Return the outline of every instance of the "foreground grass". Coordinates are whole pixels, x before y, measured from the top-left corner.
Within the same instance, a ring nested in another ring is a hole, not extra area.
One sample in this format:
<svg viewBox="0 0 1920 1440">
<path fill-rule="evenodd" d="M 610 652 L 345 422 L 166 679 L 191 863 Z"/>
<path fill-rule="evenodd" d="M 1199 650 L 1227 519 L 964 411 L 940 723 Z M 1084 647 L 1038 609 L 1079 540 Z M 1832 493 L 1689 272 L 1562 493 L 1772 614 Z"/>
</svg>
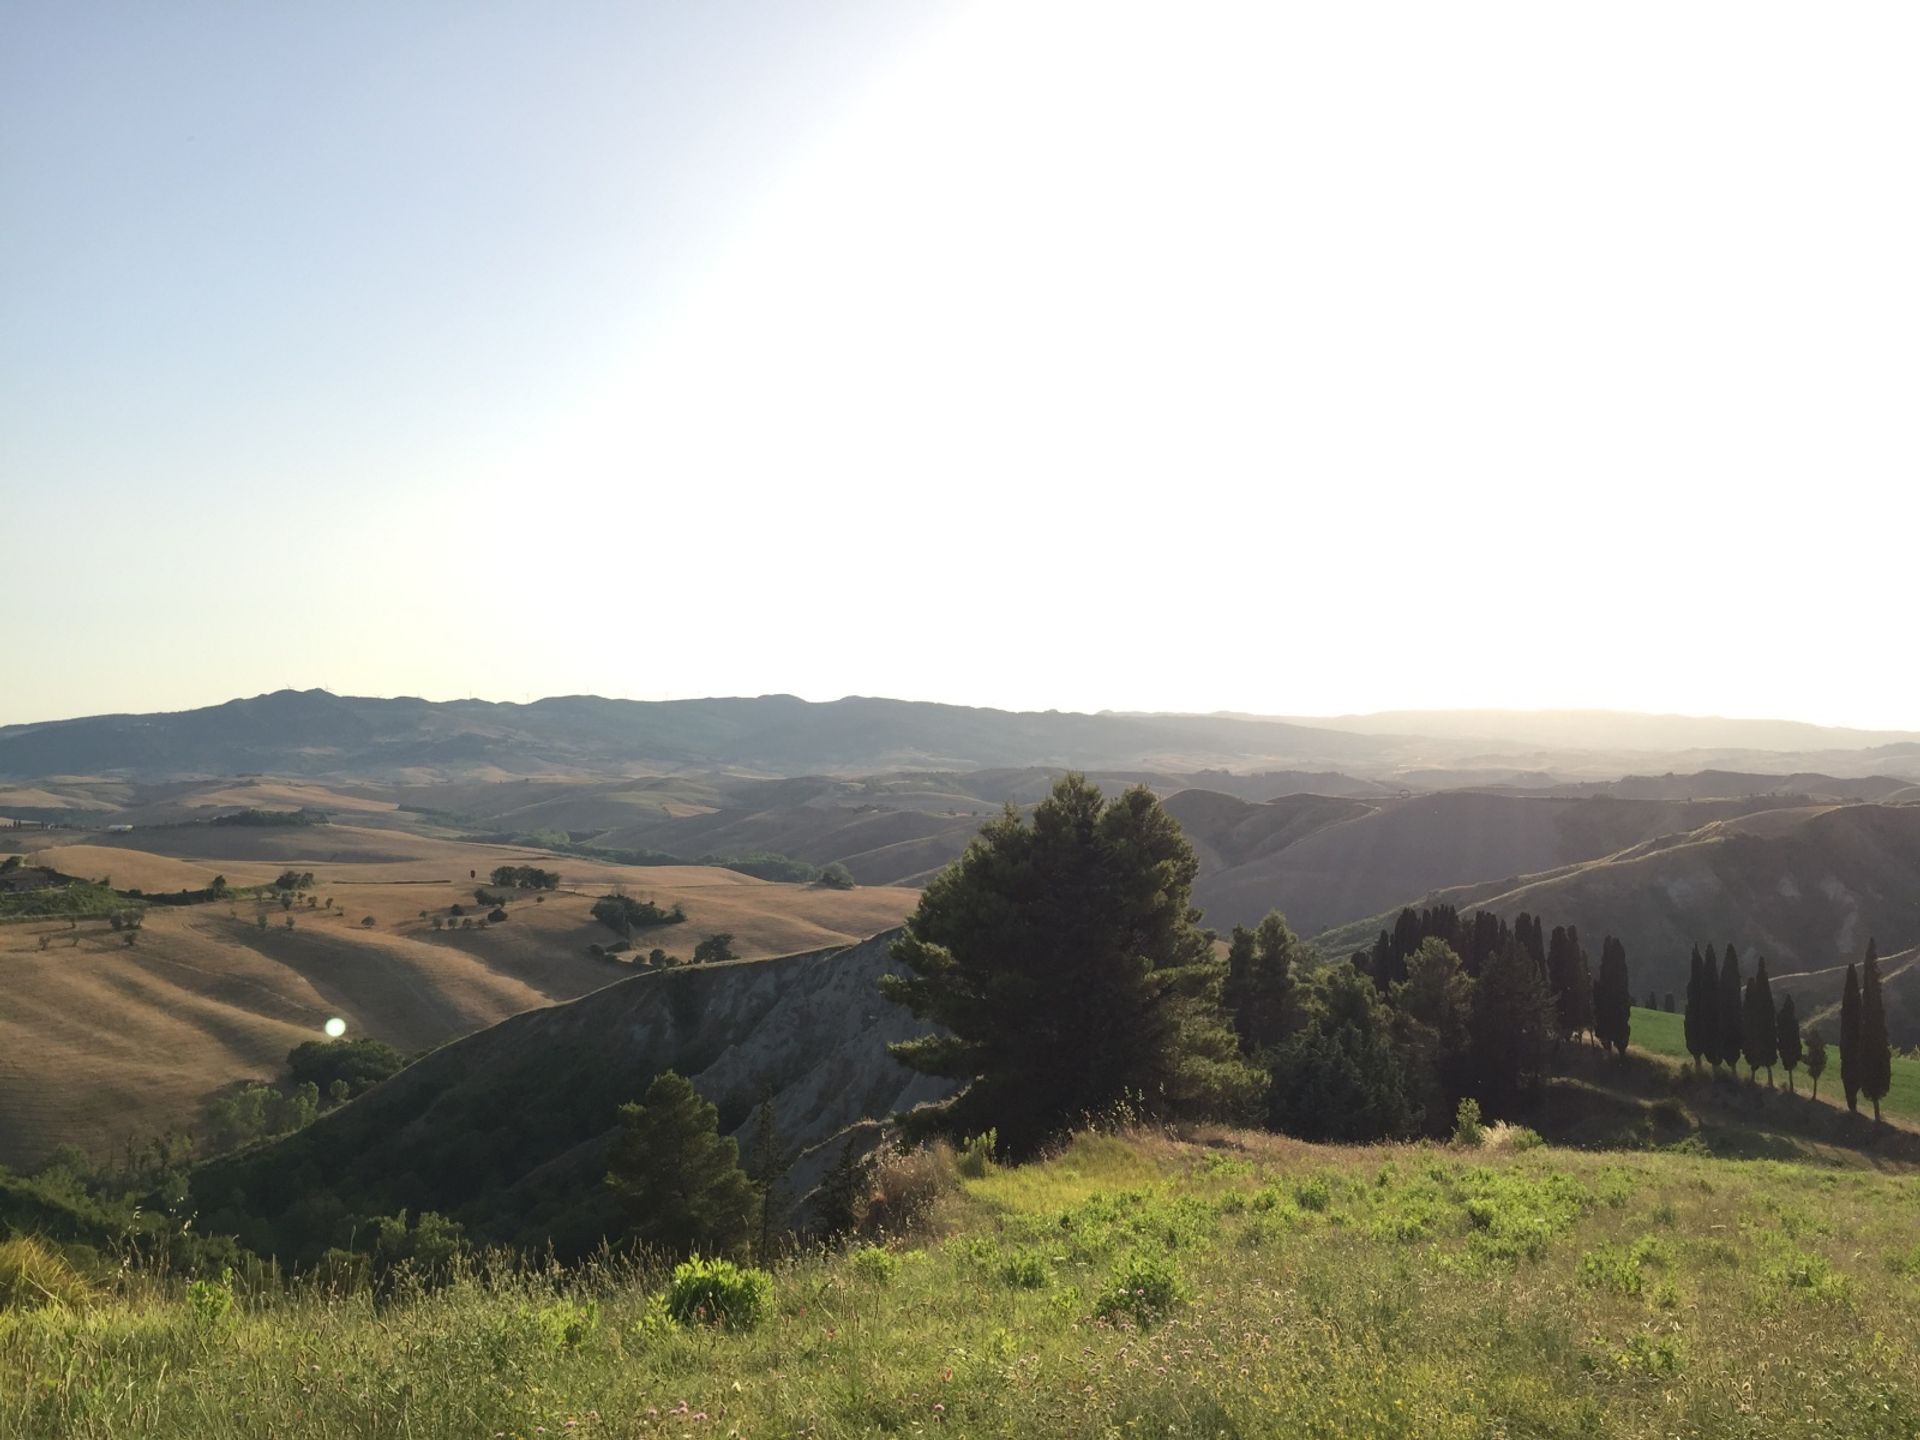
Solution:
<svg viewBox="0 0 1920 1440">
<path fill-rule="evenodd" d="M 966 1435 L 1723 1436 L 1911 1437 L 1920 1432 L 1920 1182 L 1909 1176 L 1656 1153 L 1470 1152 L 1404 1147 L 1336 1150 L 1226 1134 L 1204 1145 L 1148 1135 L 1083 1137 L 1053 1161 L 969 1180 L 939 1203 L 932 1235 L 918 1243 L 780 1266 L 773 1315 L 749 1334 L 683 1330 L 649 1316 L 647 1288 L 613 1267 L 561 1277 L 480 1277 L 387 1305 L 308 1291 L 244 1297 L 223 1315 L 219 1296 L 133 1291 L 86 1306 L 0 1315 L 0 1435 L 89 1437 L 770 1436 L 949 1431 Z"/>
<path fill-rule="evenodd" d="M 1655 1054 L 1691 1061 L 1686 1050 L 1683 1015 L 1635 1007 L 1631 1015 L 1631 1043 Z M 1892 1085 L 1881 1105 L 1884 1115 L 1920 1121 L 1920 1061 L 1897 1055 L 1892 1060 Z M 1836 1036 L 1828 1035 L 1829 1065 L 1820 1082 L 1820 1100 L 1844 1107 L 1844 1092 L 1841 1086 Z M 1801 1093 L 1811 1093 L 1811 1084 L 1803 1070 L 1796 1073 L 1796 1085 Z M 1784 1071 L 1776 1070 L 1776 1083 L 1783 1088 L 1786 1082 Z M 1871 1104 L 1863 1099 L 1861 1105 L 1863 1112 L 1871 1114 Z"/>
</svg>

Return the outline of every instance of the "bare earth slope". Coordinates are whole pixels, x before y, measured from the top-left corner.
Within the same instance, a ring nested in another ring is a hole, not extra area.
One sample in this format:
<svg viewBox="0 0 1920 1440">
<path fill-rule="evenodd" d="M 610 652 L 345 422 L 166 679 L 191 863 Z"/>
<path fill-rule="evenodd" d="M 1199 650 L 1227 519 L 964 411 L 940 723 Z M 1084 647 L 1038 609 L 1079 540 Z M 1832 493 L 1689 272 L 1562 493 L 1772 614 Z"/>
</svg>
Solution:
<svg viewBox="0 0 1920 1440">
<path fill-rule="evenodd" d="M 201 1170 L 194 1194 L 216 1230 L 230 1212 L 244 1240 L 289 1258 L 308 1257 L 341 1238 L 350 1216 L 434 1209 L 457 1217 L 479 1236 L 579 1253 L 596 1243 L 615 1219 L 600 1183 L 618 1106 L 641 1095 L 651 1078 L 669 1067 L 687 1075 L 720 1110 L 723 1130 L 747 1132 L 762 1094 L 771 1088 L 777 1130 L 784 1144 L 816 1152 L 790 1178 L 789 1200 L 809 1189 L 830 1157 L 824 1143 L 861 1119 L 878 1118 L 947 1093 L 946 1084 L 910 1073 L 885 1054 L 885 1043 L 923 1032 L 924 1026 L 879 997 L 875 982 L 889 967 L 887 933 L 845 949 L 637 976 L 571 1003 L 525 1014 L 446 1047 L 294 1136 Z M 266 1219 L 250 1228 L 239 1211 Z"/>
</svg>

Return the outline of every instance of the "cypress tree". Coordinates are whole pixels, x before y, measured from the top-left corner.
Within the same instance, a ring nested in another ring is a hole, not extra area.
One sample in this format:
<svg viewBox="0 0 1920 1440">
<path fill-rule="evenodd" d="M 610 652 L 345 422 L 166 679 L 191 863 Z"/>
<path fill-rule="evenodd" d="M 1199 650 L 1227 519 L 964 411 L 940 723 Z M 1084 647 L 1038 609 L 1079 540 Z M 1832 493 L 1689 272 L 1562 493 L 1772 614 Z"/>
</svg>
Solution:
<svg viewBox="0 0 1920 1440">
<path fill-rule="evenodd" d="M 1718 985 L 1719 960 L 1714 946 L 1709 942 L 1703 954 L 1699 1024 L 1703 1051 L 1706 1061 L 1716 1072 L 1721 1059 L 1720 1044 Z"/>
<path fill-rule="evenodd" d="M 1806 1032 L 1804 1050 L 1805 1065 L 1812 1083 L 1813 1099 L 1818 1099 L 1818 1085 L 1827 1065 L 1828 1053 L 1826 1042 L 1818 1029 Z"/>
<path fill-rule="evenodd" d="M 1631 1013 L 1631 993 L 1624 944 L 1610 935 L 1603 940 L 1599 977 L 1592 987 L 1594 1030 L 1603 1046 L 1612 1046 L 1622 1057 L 1626 1052 L 1630 1037 Z"/>
<path fill-rule="evenodd" d="M 1736 1073 L 1744 1038 L 1744 991 L 1737 952 L 1730 942 L 1725 952 L 1716 993 L 1721 1061 Z"/>
<path fill-rule="evenodd" d="M 1755 974 L 1747 985 L 1744 1002 L 1742 1050 L 1750 1069 L 1750 1080 L 1757 1078 L 1758 1071 L 1763 1068 L 1768 1071 L 1770 1089 L 1773 1082 L 1772 1069 L 1777 1060 L 1777 1013 L 1773 1005 L 1764 956 L 1757 960 Z"/>
<path fill-rule="evenodd" d="M 1555 1003 L 1557 1037 L 1563 1041 L 1578 1032 L 1581 1006 L 1576 987 L 1572 950 L 1565 927 L 1556 926 L 1551 933 L 1547 954 L 1547 978 Z"/>
<path fill-rule="evenodd" d="M 1857 1114 L 1857 1102 L 1860 1088 L 1861 1020 L 1861 1000 L 1858 974 L 1855 966 L 1850 962 L 1845 979 L 1842 1002 L 1839 1040 L 1841 1079 L 1848 1109 Z"/>
<path fill-rule="evenodd" d="M 1790 1093 L 1794 1092 L 1794 1071 L 1801 1061 L 1803 1049 L 1794 999 L 1790 993 L 1782 998 L 1776 1019 L 1776 1035 L 1779 1060 L 1788 1077 Z"/>
<path fill-rule="evenodd" d="M 1702 996 L 1702 959 L 1697 942 L 1691 950 L 1689 978 L 1687 983 L 1683 1024 L 1686 1048 L 1697 1070 L 1706 1053 L 1700 1020 Z"/>
<path fill-rule="evenodd" d="M 1881 1101 L 1889 1091 L 1891 1080 L 1891 1052 L 1884 1008 L 1876 945 L 1870 941 L 1863 968 L 1861 991 L 1859 1031 L 1861 1054 L 1857 1073 L 1861 1092 L 1867 1095 L 1873 1105 L 1876 1126 L 1881 1122 Z"/>
</svg>

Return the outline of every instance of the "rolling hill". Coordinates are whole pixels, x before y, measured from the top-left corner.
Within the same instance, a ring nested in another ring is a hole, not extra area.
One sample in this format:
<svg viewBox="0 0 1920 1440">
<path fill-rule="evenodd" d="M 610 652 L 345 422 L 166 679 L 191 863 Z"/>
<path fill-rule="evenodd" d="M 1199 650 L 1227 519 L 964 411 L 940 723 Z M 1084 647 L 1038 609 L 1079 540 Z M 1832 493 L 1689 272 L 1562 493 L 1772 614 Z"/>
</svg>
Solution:
<svg viewBox="0 0 1920 1440">
<path fill-rule="evenodd" d="M 1720 767 L 1920 778 L 1920 734 L 1837 730 L 1776 722 L 1545 713 L 1521 717 L 1422 713 L 1303 722 L 1258 717 L 1010 711 L 864 697 L 815 704 L 782 695 L 650 702 L 567 695 L 524 704 L 337 696 L 323 690 L 285 691 L 167 714 L 98 716 L 0 727 L 0 778 L 99 777 L 153 781 L 258 772 L 393 781 L 722 770 L 775 776 L 1032 767 L 1340 771 L 1378 782 L 1416 773 L 1450 784 L 1500 779 L 1539 784 L 1614 778 L 1634 770 Z"/>
<path fill-rule="evenodd" d="M 167 855 L 120 845 L 54 845 L 38 849 L 35 858 L 64 872 L 157 892 L 200 887 L 222 873 L 234 887 L 267 882 L 287 865 L 315 872 L 314 896 L 334 903 L 289 911 L 253 900 L 151 908 L 133 946 L 103 920 L 21 920 L 0 924 L 0 1164 L 30 1165 L 64 1142 L 106 1155 L 126 1141 L 195 1122 L 207 1100 L 238 1081 L 277 1077 L 292 1046 L 316 1037 L 329 1017 L 408 1052 L 428 1049 L 527 1010 L 578 997 L 633 973 L 622 960 L 592 957 L 586 947 L 616 938 L 587 914 L 594 898 L 616 887 L 685 909 L 687 922 L 640 933 L 637 942 L 686 956 L 704 933 L 731 932 L 736 953 L 753 958 L 849 944 L 900 921 L 917 897 L 904 888 L 833 889 L 770 883 L 714 867 L 628 867 L 504 848 L 456 844 L 395 831 L 324 825 L 295 830 L 186 828 L 146 832 L 144 843 L 175 842 Z M 560 871 L 561 891 L 511 902 L 509 922 L 477 930 L 432 928 L 454 903 L 478 916 L 469 871 L 529 861 Z"/>
<path fill-rule="evenodd" d="M 1792 806 L 1711 822 L 1692 831 L 1650 840 L 1603 857 L 1516 879 L 1442 889 L 1431 897 L 1465 910 L 1485 908 L 1509 917 L 1523 911 L 1577 926 L 1590 944 L 1609 933 L 1626 943 L 1634 992 L 1684 990 L 1690 949 L 1696 943 L 1736 943 L 1750 970 L 1754 956 L 1764 954 L 1774 975 L 1827 970 L 1860 957 L 1872 936 L 1889 955 L 1920 944 L 1920 806 L 1846 804 Z M 1385 911 L 1371 920 L 1339 928 L 1321 939 L 1335 953 L 1365 944 L 1392 915 Z"/>
</svg>

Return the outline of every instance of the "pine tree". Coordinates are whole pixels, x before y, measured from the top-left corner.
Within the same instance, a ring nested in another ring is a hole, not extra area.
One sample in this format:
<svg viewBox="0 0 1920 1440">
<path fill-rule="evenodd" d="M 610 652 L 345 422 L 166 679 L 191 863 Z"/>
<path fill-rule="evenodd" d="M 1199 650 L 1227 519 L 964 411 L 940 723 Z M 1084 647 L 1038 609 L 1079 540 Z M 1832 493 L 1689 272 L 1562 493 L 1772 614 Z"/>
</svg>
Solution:
<svg viewBox="0 0 1920 1440">
<path fill-rule="evenodd" d="M 1804 1058 L 1807 1071 L 1811 1081 L 1813 1098 L 1817 1101 L 1819 1081 L 1827 1066 L 1828 1052 L 1826 1042 L 1818 1029 L 1806 1032 L 1804 1044 Z"/>
<path fill-rule="evenodd" d="M 1891 1083 L 1891 1051 L 1886 1021 L 1876 945 L 1870 941 L 1862 972 L 1859 1030 L 1860 1058 L 1857 1074 L 1860 1091 L 1872 1101 L 1876 1126 L 1881 1122 L 1881 1101 L 1889 1091 Z"/>
<path fill-rule="evenodd" d="M 1702 970 L 1703 962 L 1697 942 L 1691 950 L 1689 978 L 1687 983 L 1683 1025 L 1686 1049 L 1691 1056 L 1697 1071 L 1706 1053 L 1701 1024 L 1702 990 Z"/>
<path fill-rule="evenodd" d="M 621 1130 L 611 1149 L 606 1182 L 632 1216 L 632 1234 L 643 1242 L 675 1255 L 735 1256 L 744 1252 L 753 1237 L 757 1206 L 754 1186 L 739 1164 L 737 1142 L 718 1133 L 718 1110 L 699 1095 L 690 1082 L 671 1070 L 654 1078 L 643 1100 L 620 1108 Z"/>
<path fill-rule="evenodd" d="M 895 1058 L 916 1071 L 970 1083 L 954 1100 L 913 1112 L 915 1129 L 977 1135 L 993 1127 L 1014 1154 L 1026 1153 L 1075 1122 L 1130 1099 L 1155 1116 L 1242 1116 L 1257 1105 L 1266 1077 L 1246 1063 L 1219 997 L 1225 972 L 1189 898 L 1199 862 L 1179 826 L 1147 788 L 1135 786 L 1110 803 L 1082 774 L 1068 774 L 1027 818 L 1011 808 L 984 828 L 962 857 L 930 881 L 891 954 L 910 975 L 882 977 L 882 993 L 940 1029 L 888 1047 Z"/>
<path fill-rule="evenodd" d="M 1794 999 L 1790 993 L 1782 998 L 1776 1018 L 1776 1037 L 1779 1060 L 1787 1075 L 1790 1093 L 1794 1092 L 1794 1071 L 1802 1060 L 1803 1048 Z"/>
<path fill-rule="evenodd" d="M 1764 956 L 1757 959 L 1755 974 L 1747 985 L 1744 1000 L 1742 1049 L 1750 1071 L 1750 1081 L 1762 1067 L 1768 1071 L 1770 1089 L 1773 1082 L 1772 1069 L 1777 1060 L 1777 1013 L 1772 1000 Z"/>
<path fill-rule="evenodd" d="M 1737 1065 L 1741 1056 L 1744 1033 L 1744 991 L 1736 948 L 1730 942 L 1726 948 L 1716 993 L 1719 1010 L 1719 1047 L 1721 1061 L 1737 1074 Z"/>
<path fill-rule="evenodd" d="M 749 1154 L 749 1173 L 758 1197 L 758 1224 L 754 1249 L 756 1263 L 765 1266 L 772 1260 L 777 1230 L 786 1211 L 786 1197 L 782 1186 L 799 1153 L 779 1129 L 775 1107 L 775 1091 L 770 1082 L 762 1085 Z"/>
<path fill-rule="evenodd" d="M 1230 1015 L 1244 1054 L 1255 1057 L 1283 1041 L 1297 1022 L 1296 983 L 1293 974 L 1294 962 L 1303 956 L 1303 946 L 1278 911 L 1267 914 L 1252 932 L 1236 925 L 1232 934 L 1221 1000 Z"/>
<path fill-rule="evenodd" d="M 1861 1085 L 1860 1068 L 1861 1046 L 1861 997 L 1857 968 L 1850 963 L 1845 978 L 1842 1001 L 1839 1039 L 1841 1080 L 1849 1111 L 1857 1114 L 1857 1103 Z"/>
</svg>

